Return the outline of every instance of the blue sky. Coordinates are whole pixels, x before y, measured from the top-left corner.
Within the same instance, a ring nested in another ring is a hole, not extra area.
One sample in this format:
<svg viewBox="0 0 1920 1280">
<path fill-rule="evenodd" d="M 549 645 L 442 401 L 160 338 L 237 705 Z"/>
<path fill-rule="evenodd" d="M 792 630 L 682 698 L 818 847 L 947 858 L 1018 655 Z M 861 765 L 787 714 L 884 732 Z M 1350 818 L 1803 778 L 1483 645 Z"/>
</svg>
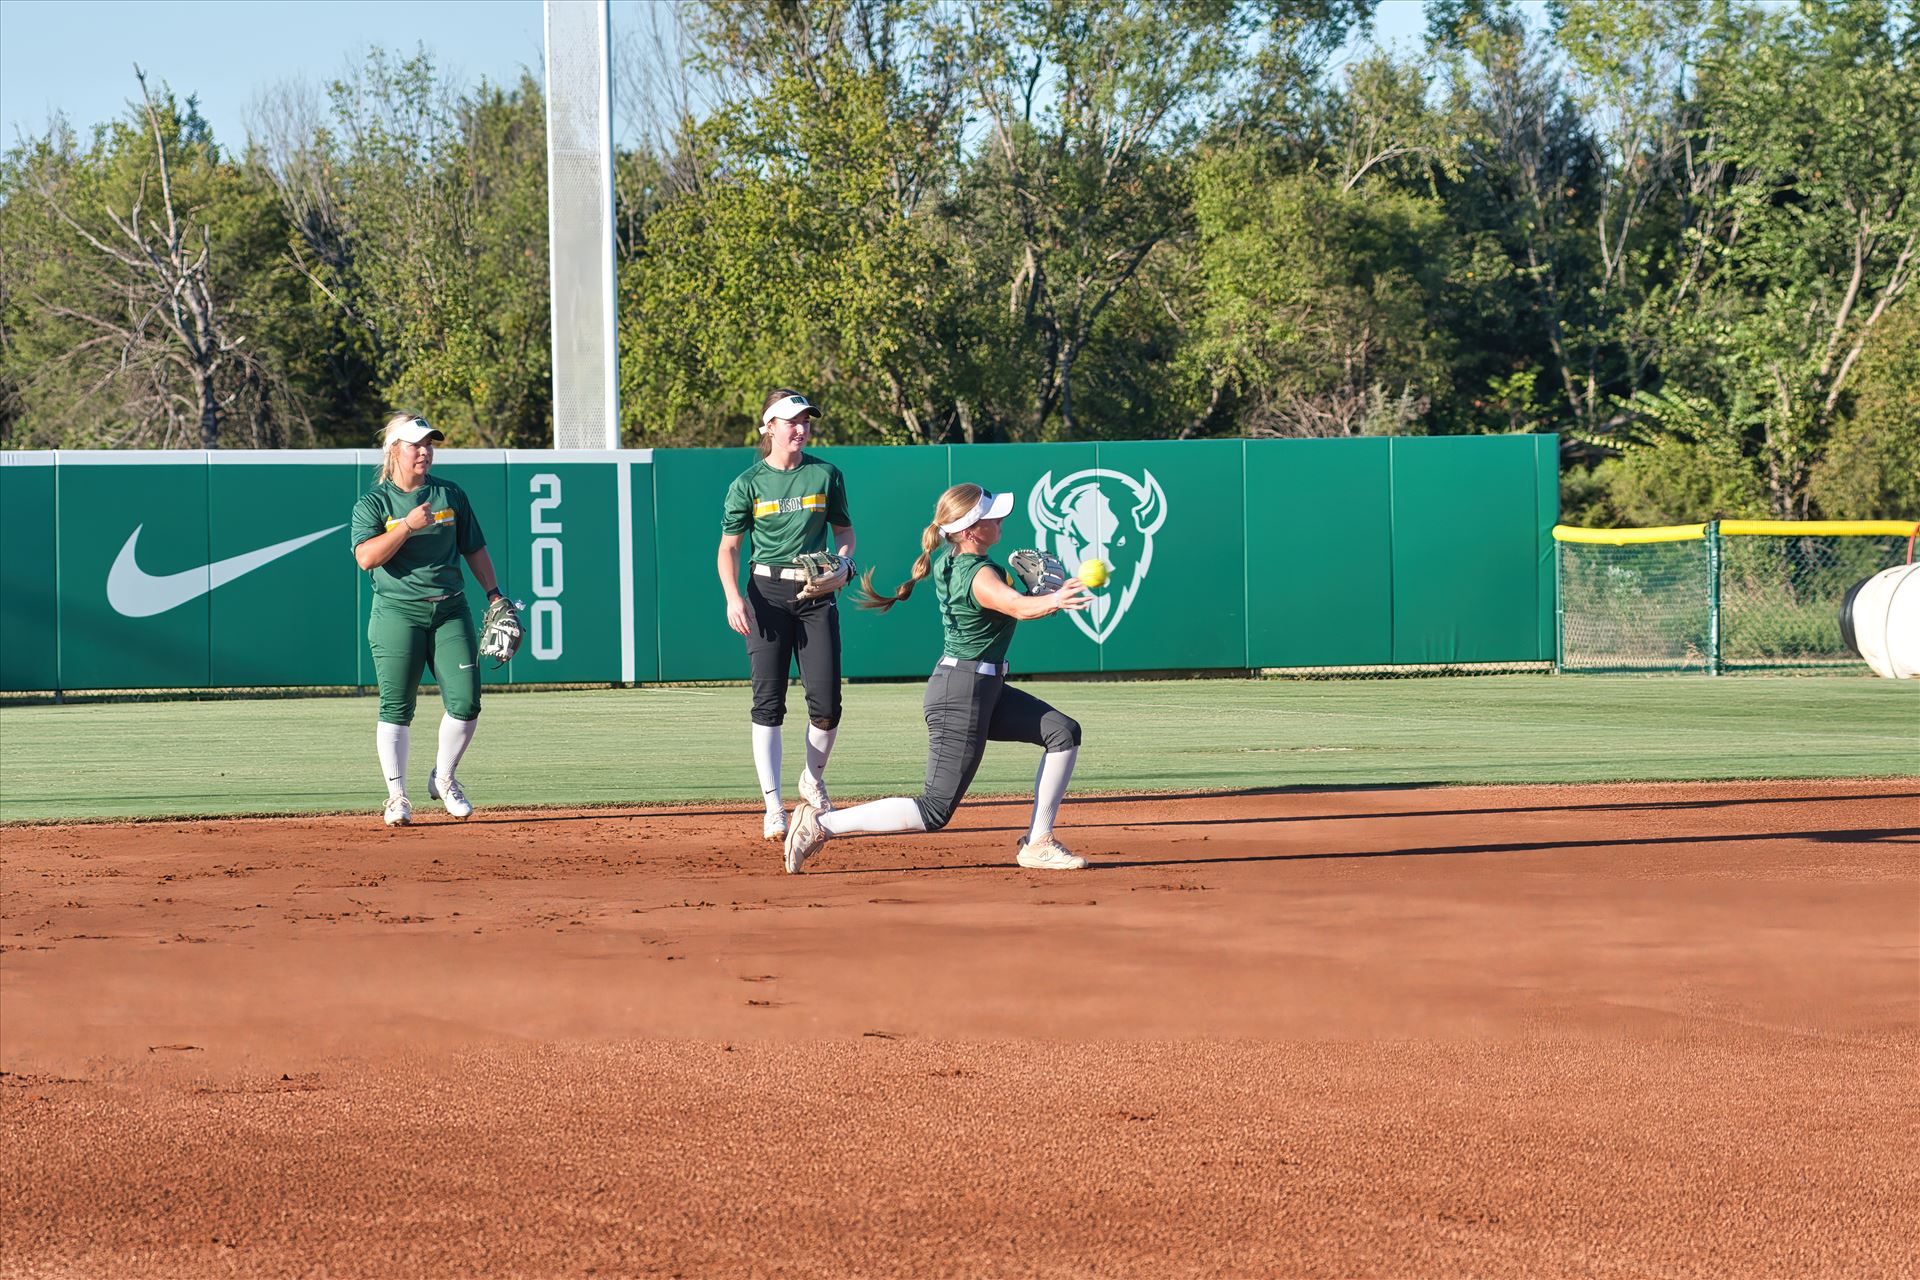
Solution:
<svg viewBox="0 0 1920 1280">
<path fill-rule="evenodd" d="M 92 125 L 120 116 L 139 95 L 132 68 L 137 61 L 153 84 L 165 80 L 180 97 L 196 95 L 218 141 L 233 147 L 244 142 L 247 111 L 257 91 L 301 76 L 316 86 L 336 77 L 371 44 L 409 52 L 422 43 L 463 83 L 517 80 L 523 65 L 539 75 L 543 57 L 543 7 L 537 0 L 0 0 L 0 144 L 44 132 L 53 110 L 63 111 L 84 139 Z"/>
<path fill-rule="evenodd" d="M 372 44 L 408 53 L 423 44 L 457 83 L 514 82 L 524 66 L 541 76 L 544 26 L 542 0 L 0 0 L 0 149 L 44 132 L 54 111 L 62 111 L 84 139 L 94 125 L 122 115 L 139 93 L 131 68 L 137 61 L 153 83 L 167 82 L 179 97 L 196 96 L 218 142 L 237 149 L 244 142 L 248 109 L 258 91 L 300 77 L 318 86 L 338 76 Z M 1421 0 L 1381 0 L 1375 38 L 1398 45 L 1419 38 L 1423 25 Z M 637 22 L 643 0 L 614 0 L 613 22 Z"/>
</svg>

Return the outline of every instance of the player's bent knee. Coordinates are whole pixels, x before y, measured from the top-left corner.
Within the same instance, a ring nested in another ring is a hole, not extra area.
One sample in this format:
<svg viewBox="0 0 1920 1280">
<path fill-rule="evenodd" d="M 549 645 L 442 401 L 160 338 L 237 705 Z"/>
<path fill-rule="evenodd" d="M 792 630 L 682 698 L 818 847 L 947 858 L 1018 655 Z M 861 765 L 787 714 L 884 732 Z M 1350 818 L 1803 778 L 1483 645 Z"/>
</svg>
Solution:
<svg viewBox="0 0 1920 1280">
<path fill-rule="evenodd" d="M 917 799 L 925 829 L 930 832 L 941 830 L 950 822 L 958 804 L 959 798 L 931 797 L 923 795 Z"/>
<path fill-rule="evenodd" d="M 1061 751 L 1077 748 L 1082 742 L 1082 730 L 1078 721 L 1057 711 L 1049 711 L 1042 720 L 1042 735 L 1047 751 Z"/>
</svg>

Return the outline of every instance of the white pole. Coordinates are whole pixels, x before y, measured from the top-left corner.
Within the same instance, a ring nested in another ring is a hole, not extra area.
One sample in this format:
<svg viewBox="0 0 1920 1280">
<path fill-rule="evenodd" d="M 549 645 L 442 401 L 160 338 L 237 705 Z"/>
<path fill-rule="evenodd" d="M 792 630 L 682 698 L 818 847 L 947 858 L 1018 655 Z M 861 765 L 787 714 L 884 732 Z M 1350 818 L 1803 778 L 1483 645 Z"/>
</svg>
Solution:
<svg viewBox="0 0 1920 1280">
<path fill-rule="evenodd" d="M 619 448 L 617 308 L 609 0 L 545 0 L 546 87 L 552 383 L 555 448 Z"/>
<path fill-rule="evenodd" d="M 603 350 L 605 354 L 605 448 L 620 449 L 619 388 L 616 239 L 617 235 L 612 114 L 612 89 L 610 59 L 610 0 L 600 0 L 599 79 L 601 115 L 600 164 L 605 233 L 601 240 L 602 260 L 601 281 L 603 293 Z"/>
</svg>

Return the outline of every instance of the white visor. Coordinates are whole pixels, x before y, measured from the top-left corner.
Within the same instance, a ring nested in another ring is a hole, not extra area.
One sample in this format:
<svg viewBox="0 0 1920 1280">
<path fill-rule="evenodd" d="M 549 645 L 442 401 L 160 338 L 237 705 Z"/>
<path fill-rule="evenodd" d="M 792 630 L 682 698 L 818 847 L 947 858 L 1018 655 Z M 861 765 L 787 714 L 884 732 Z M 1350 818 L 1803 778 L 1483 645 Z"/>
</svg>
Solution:
<svg viewBox="0 0 1920 1280">
<path fill-rule="evenodd" d="M 980 499 L 969 513 L 954 522 L 939 525 L 943 535 L 950 535 L 963 531 L 984 519 L 1002 519 L 1010 512 L 1013 502 L 1013 496 L 1010 491 L 997 493 L 983 490 Z"/>
<path fill-rule="evenodd" d="M 818 418 L 819 412 L 804 396 L 791 395 L 770 405 L 763 411 L 761 429 L 763 433 L 771 421 L 777 418 L 788 420 L 798 419 L 804 414 L 811 414 Z"/>
<path fill-rule="evenodd" d="M 404 441 L 415 444 L 431 439 L 438 441 L 444 439 L 443 433 L 431 427 L 423 418 L 415 417 L 393 424 L 386 432 L 385 442 L 388 446 L 397 441 Z"/>
</svg>

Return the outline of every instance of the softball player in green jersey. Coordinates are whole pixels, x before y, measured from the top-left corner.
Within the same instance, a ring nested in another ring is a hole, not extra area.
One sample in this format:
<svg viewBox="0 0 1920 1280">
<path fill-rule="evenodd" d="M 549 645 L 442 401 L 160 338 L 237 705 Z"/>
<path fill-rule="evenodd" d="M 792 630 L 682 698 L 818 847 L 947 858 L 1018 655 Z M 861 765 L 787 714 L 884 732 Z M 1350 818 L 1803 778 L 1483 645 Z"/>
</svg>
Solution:
<svg viewBox="0 0 1920 1280">
<path fill-rule="evenodd" d="M 439 731 L 436 763 L 427 788 L 453 818 L 466 819 L 473 811 L 454 773 L 473 736 L 480 710 L 480 682 L 475 624 L 465 596 L 460 557 L 491 598 L 500 594 L 484 537 L 464 492 L 452 482 L 430 477 L 435 443 L 445 438 L 416 415 L 398 415 L 386 424 L 384 461 L 376 484 L 355 506 L 350 534 L 357 564 L 372 574 L 374 592 L 368 636 L 381 697 L 375 742 L 389 792 L 383 815 L 388 826 L 409 824 L 413 813 L 405 785 L 410 733 L 422 671 L 430 667 L 438 679 L 445 708 Z"/>
<path fill-rule="evenodd" d="M 975 776 L 988 741 L 1023 741 L 1043 747 L 1029 829 L 1016 850 L 1017 865 L 1033 869 L 1076 870 L 1087 864 L 1055 839 L 1052 828 L 1076 761 L 1082 732 L 1077 722 L 1031 694 L 1007 684 L 1007 655 L 1017 623 L 1065 610 L 1085 610 L 1091 599 L 1078 578 L 1068 578 L 1056 592 L 1032 597 L 1010 587 L 1006 573 L 987 553 L 1000 539 L 1002 519 L 1012 507 L 1012 495 L 962 483 L 940 497 L 909 578 L 889 597 L 874 596 L 870 572 L 862 578 L 863 606 L 884 610 L 907 598 L 920 579 L 931 577 L 944 630 L 943 654 L 930 677 L 923 703 L 930 738 L 924 786 L 919 797 L 893 797 L 823 813 L 804 799 L 795 808 L 785 845 L 787 872 L 796 874 L 830 837 L 941 830 L 948 823 Z"/>
<path fill-rule="evenodd" d="M 788 831 L 781 796 L 782 733 L 791 665 L 797 660 L 807 702 L 806 766 L 799 780 L 800 795 L 822 812 L 831 808 L 823 777 L 842 715 L 840 615 L 835 594 L 798 599 L 806 577 L 792 562 L 797 555 L 831 550 L 851 558 L 855 545 L 844 480 L 836 466 L 803 451 L 819 412 L 803 396 L 785 388 L 769 394 L 762 411 L 760 459 L 733 481 L 725 494 L 717 568 L 725 596 L 727 624 L 745 638 L 752 685 L 751 748 L 765 807 L 763 838 L 782 840 Z M 750 537 L 751 569 L 744 594 L 738 586 L 740 545 Z"/>
</svg>

